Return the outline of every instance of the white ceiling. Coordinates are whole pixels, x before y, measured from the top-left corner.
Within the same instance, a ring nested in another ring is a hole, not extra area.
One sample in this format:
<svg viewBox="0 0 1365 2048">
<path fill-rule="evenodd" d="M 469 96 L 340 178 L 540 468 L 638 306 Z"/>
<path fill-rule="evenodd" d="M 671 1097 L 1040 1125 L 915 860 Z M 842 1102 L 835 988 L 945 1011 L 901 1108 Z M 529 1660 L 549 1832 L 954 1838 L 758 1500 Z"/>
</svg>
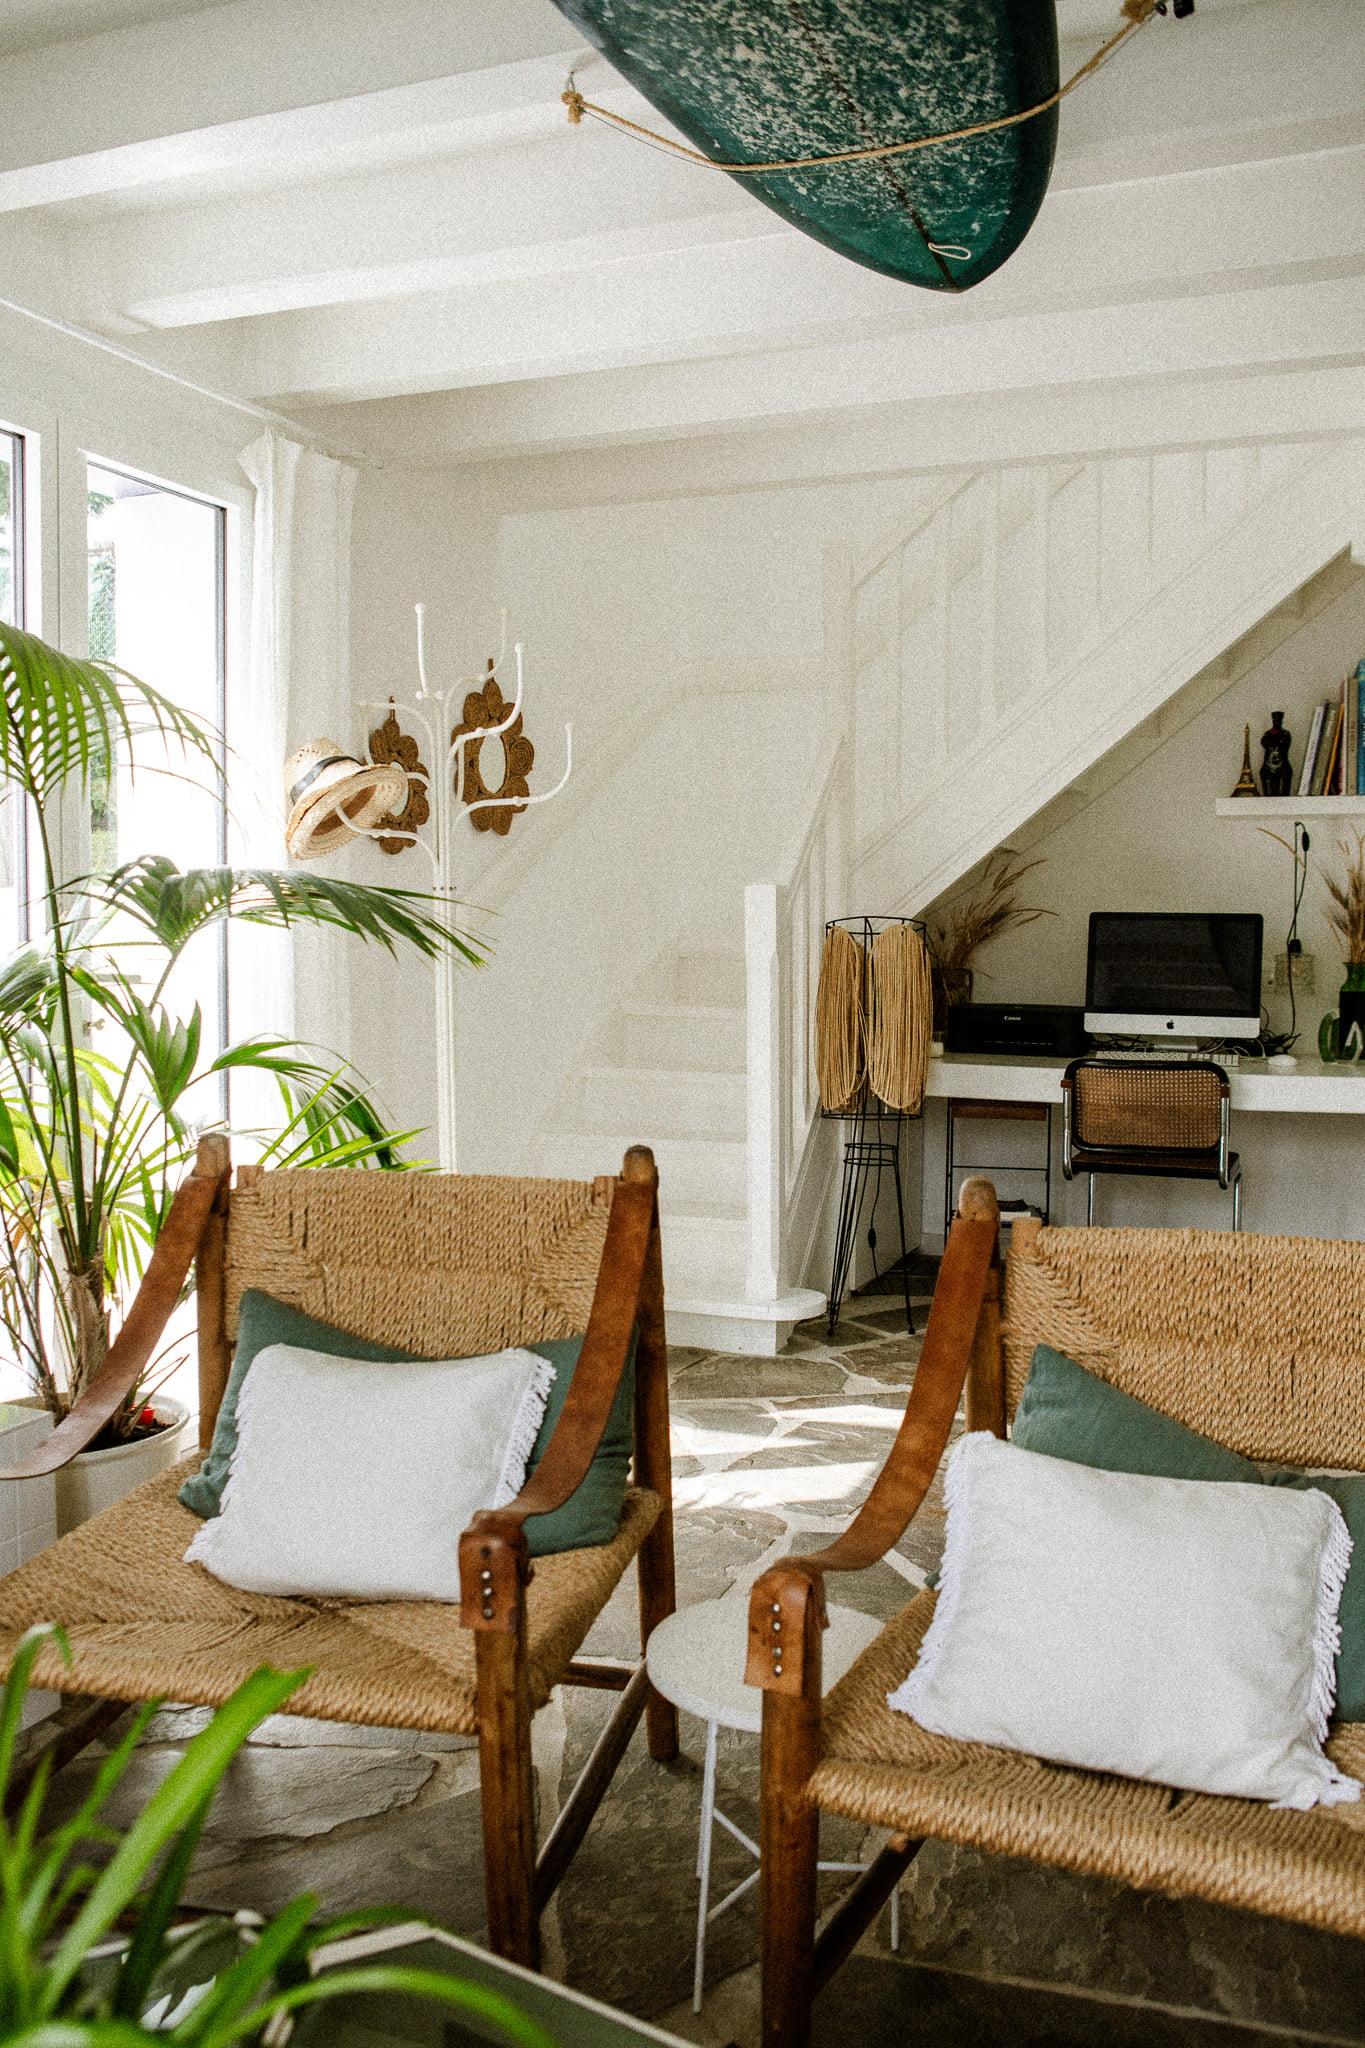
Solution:
<svg viewBox="0 0 1365 2048">
<path fill-rule="evenodd" d="M 0 266 L 0 293 L 109 334 L 201 379 L 294 408 L 340 409 L 350 437 L 440 458 L 886 402 L 911 394 L 943 399 L 1180 369 L 1230 375 L 1365 360 L 1365 9 L 1360 0 L 1201 0 L 1191 21 L 1155 20 L 1064 105 L 1054 182 L 1034 231 L 1005 269 L 962 299 L 945 300 L 852 266 L 788 227 L 731 179 L 679 163 L 590 124 L 569 128 L 559 98 L 567 68 L 587 53 L 549 0 L 219 0 L 0 0 Z M 1117 0 L 1059 0 L 1065 74 L 1117 23 Z M 588 95 L 658 124 L 658 117 L 596 57 L 580 74 Z"/>
<path fill-rule="evenodd" d="M 206 12 L 215 5 L 229 5 L 231 0 L 0 0 L 0 55 L 10 56 L 76 37 L 119 30 L 172 17 Z"/>
</svg>

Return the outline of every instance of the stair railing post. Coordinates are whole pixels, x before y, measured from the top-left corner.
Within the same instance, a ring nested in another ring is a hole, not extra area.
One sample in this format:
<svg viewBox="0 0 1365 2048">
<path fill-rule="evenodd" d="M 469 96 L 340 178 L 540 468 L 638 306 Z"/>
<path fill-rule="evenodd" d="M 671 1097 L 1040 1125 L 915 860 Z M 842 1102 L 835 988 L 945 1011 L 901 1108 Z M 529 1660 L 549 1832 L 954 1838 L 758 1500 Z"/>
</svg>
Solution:
<svg viewBox="0 0 1365 2048">
<path fill-rule="evenodd" d="M 782 1263 L 781 1216 L 783 1195 L 782 1172 L 781 1089 L 783 1071 L 780 928 L 785 892 L 779 883 L 750 883 L 745 889 L 746 1066 L 746 1180 L 748 1231 L 745 1292 L 754 1301 L 771 1301 L 779 1295 Z"/>
</svg>

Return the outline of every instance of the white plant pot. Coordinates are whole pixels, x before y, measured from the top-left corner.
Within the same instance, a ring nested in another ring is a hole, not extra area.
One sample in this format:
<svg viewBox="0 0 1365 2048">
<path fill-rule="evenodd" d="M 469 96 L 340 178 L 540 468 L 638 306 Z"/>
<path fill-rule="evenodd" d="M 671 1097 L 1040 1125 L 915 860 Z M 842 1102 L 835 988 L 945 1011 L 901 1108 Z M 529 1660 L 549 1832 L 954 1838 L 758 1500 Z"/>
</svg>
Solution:
<svg viewBox="0 0 1365 2048">
<path fill-rule="evenodd" d="M 157 1417 L 167 1425 L 156 1434 L 142 1440 L 105 1449 L 82 1452 L 55 1473 L 57 1534 L 64 1535 L 117 1501 L 139 1484 L 175 1464 L 183 1453 L 191 1415 L 186 1405 L 171 1397 L 160 1396 L 151 1403 Z"/>
<path fill-rule="evenodd" d="M 0 1480 L 0 1575 L 7 1574 L 51 1544 L 56 1536 L 55 1477 L 49 1474 L 20 1481 Z M 23 1400 L 0 1404 L 0 1474 L 24 1461 L 51 1432 L 52 1416 Z M 54 1712 L 60 1700 L 57 1693 L 33 1688 L 26 1697 L 22 1720 L 24 1728 Z"/>
</svg>

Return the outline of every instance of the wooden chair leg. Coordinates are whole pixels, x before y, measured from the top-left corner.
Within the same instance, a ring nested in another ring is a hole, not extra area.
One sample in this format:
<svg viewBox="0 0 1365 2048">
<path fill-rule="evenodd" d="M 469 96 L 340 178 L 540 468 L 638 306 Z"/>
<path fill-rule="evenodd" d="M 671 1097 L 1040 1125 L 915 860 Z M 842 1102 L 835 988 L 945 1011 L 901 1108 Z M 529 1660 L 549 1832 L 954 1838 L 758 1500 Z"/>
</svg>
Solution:
<svg viewBox="0 0 1365 2048">
<path fill-rule="evenodd" d="M 535 1818 L 529 1701 L 523 1649 L 523 1633 L 480 1632 L 475 1637 L 486 1902 L 490 1948 L 500 1957 L 537 1970 L 540 1965 L 539 1921 L 534 1901 L 535 1855 Z"/>
<path fill-rule="evenodd" d="M 664 1319 L 661 1238 L 656 1214 L 648 1249 L 641 1298 L 636 1363 L 635 1469 L 638 1483 L 656 1492 L 662 1501 L 661 1515 L 640 1551 L 637 1561 L 642 1650 L 655 1626 L 676 1609 L 666 1342 Z M 677 1708 L 652 1688 L 646 1709 L 646 1730 L 649 1753 L 657 1761 L 672 1761 L 680 1750 Z"/>
<path fill-rule="evenodd" d="M 806 1787 L 818 1761 L 820 1738 L 820 1703 L 766 1691 L 763 1697 L 760 1849 L 762 2048 L 809 2048 L 813 1992 L 819 1816 Z"/>
</svg>

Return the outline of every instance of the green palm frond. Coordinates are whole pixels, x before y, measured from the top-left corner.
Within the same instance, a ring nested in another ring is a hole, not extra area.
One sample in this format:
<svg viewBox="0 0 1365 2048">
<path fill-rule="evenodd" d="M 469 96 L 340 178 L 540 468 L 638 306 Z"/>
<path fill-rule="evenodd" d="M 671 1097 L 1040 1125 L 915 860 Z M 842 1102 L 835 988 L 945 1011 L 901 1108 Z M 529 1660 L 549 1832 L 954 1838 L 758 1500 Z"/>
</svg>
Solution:
<svg viewBox="0 0 1365 2048">
<path fill-rule="evenodd" d="M 210 1072 L 250 1068 L 274 1076 L 284 1112 L 283 1123 L 269 1133 L 252 1133 L 263 1142 L 262 1162 L 279 1167 L 371 1165 L 405 1170 L 418 1163 L 403 1158 L 400 1148 L 418 1135 L 415 1130 L 395 1130 L 381 1116 L 356 1072 L 346 1063 L 323 1064 L 310 1050 L 287 1040 L 261 1038 L 230 1048 L 213 1063 Z"/>
<path fill-rule="evenodd" d="M 56 1001 L 56 979 L 54 961 L 50 950 L 29 944 L 0 964 L 0 1031 L 20 1024 L 36 1023 L 46 1029 L 50 1024 Z"/>
<path fill-rule="evenodd" d="M 218 773 L 219 736 L 158 691 L 110 663 L 75 659 L 17 627 L 0 624 L 0 778 L 21 789 L 36 802 L 44 802 L 70 783 L 86 789 L 93 774 L 139 738 L 151 736 L 204 760 Z"/>
<path fill-rule="evenodd" d="M 105 877 L 86 877 L 80 886 L 86 899 L 108 913 L 123 912 L 169 953 L 177 953 L 202 929 L 228 918 L 280 930 L 301 925 L 332 927 L 395 952 L 399 945 L 411 946 L 430 959 L 449 947 L 471 964 L 481 964 L 487 946 L 450 923 L 451 904 L 440 897 L 293 870 L 211 868 L 182 871 L 164 856 L 143 856 Z"/>
<path fill-rule="evenodd" d="M 401 947 L 480 965 L 488 948 L 453 922 L 460 907 L 447 898 L 284 869 L 187 869 L 154 852 L 109 872 L 66 882 L 56 865 L 55 812 L 73 793 L 90 794 L 121 757 L 151 768 L 143 740 L 155 739 L 169 755 L 165 768 L 201 786 L 206 763 L 218 777 L 220 737 L 159 692 L 103 660 L 75 660 L 14 627 L 0 626 L 0 782 L 26 798 L 34 829 L 42 937 L 0 964 L 0 1340 L 56 1416 L 68 1411 L 104 1358 L 110 1325 L 131 1300 L 193 1151 L 206 1108 L 214 1122 L 220 1077 L 252 1068 L 270 1077 L 281 1106 L 266 1128 L 249 1134 L 272 1164 L 403 1168 L 412 1131 L 391 1126 L 356 1073 L 332 1055 L 274 1037 L 246 1041 L 211 1058 L 199 1009 L 180 1014 L 173 995 L 175 966 L 195 936 L 231 918 L 283 931 L 302 925 L 344 932 L 395 955 Z"/>
</svg>

